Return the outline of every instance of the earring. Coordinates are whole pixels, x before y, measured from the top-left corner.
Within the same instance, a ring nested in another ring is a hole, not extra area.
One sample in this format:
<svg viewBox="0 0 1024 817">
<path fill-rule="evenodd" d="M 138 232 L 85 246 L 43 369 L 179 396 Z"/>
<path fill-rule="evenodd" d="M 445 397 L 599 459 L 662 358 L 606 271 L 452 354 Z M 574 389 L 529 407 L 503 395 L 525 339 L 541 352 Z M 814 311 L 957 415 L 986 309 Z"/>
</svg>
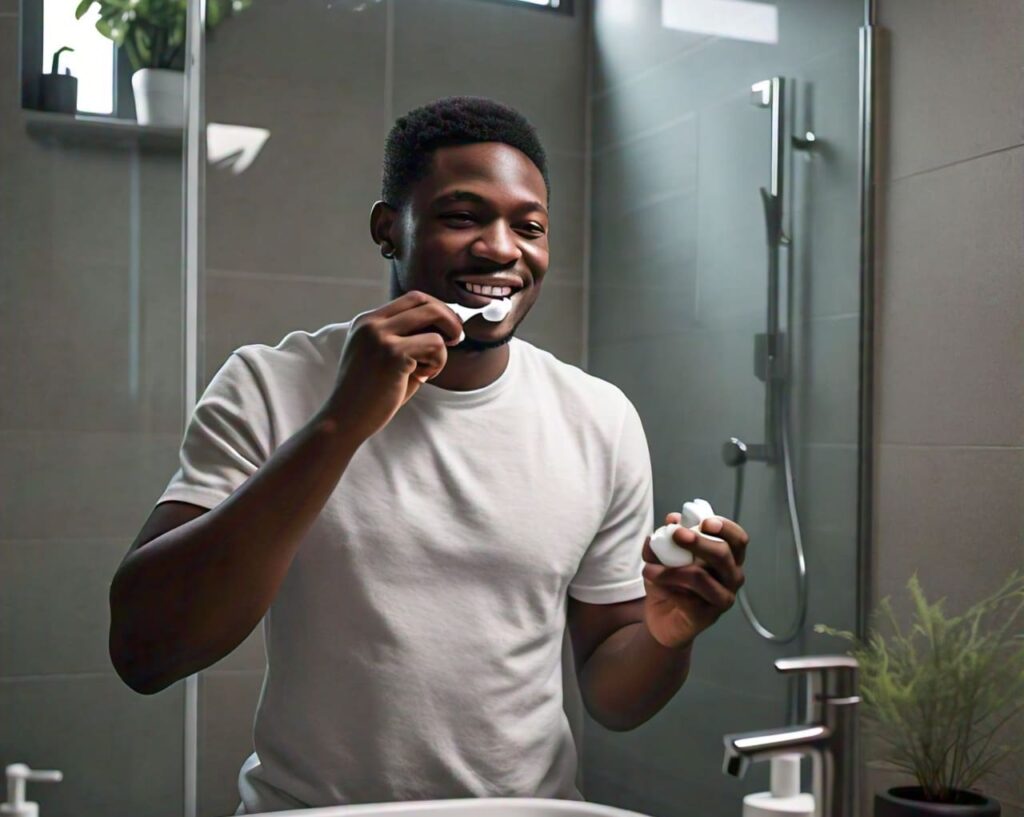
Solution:
<svg viewBox="0 0 1024 817">
<path fill-rule="evenodd" d="M 388 245 L 381 245 L 380 250 L 381 255 L 385 258 L 389 259 L 393 259 L 395 256 L 395 252 L 394 248 L 388 249 L 385 247 Z"/>
</svg>

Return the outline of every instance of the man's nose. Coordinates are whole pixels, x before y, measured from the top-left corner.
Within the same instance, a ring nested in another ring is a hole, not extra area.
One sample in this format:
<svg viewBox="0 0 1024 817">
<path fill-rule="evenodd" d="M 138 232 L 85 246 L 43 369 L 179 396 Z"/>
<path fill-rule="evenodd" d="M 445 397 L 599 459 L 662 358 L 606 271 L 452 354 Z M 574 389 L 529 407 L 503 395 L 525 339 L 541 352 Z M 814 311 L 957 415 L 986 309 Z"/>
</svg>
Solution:
<svg viewBox="0 0 1024 817">
<path fill-rule="evenodd" d="M 471 252 L 476 257 L 488 260 L 496 264 L 507 265 L 517 261 L 521 258 L 522 253 L 518 246 L 515 233 L 507 224 L 496 222 L 487 227 L 471 246 Z"/>
</svg>

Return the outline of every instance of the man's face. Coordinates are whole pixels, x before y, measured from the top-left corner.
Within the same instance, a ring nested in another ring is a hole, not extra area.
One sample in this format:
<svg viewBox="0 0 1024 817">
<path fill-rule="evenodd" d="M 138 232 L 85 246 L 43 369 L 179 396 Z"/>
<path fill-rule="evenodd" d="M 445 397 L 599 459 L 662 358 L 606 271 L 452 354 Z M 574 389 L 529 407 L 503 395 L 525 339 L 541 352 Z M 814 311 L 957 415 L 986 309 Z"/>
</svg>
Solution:
<svg viewBox="0 0 1024 817">
<path fill-rule="evenodd" d="M 395 271 L 400 291 L 391 293 L 393 298 L 416 288 L 443 300 L 473 307 L 485 306 L 492 297 L 469 292 L 463 282 L 467 279 L 486 285 L 512 284 L 512 308 L 504 320 L 491 323 L 478 314 L 465 323 L 466 339 L 456 348 L 477 349 L 496 347 L 508 342 L 536 300 L 549 263 L 547 197 L 543 175 L 526 155 L 505 143 L 491 142 L 438 148 L 435 152 L 430 173 L 414 185 L 408 202 L 398 214 L 391 233 L 397 248 Z"/>
</svg>

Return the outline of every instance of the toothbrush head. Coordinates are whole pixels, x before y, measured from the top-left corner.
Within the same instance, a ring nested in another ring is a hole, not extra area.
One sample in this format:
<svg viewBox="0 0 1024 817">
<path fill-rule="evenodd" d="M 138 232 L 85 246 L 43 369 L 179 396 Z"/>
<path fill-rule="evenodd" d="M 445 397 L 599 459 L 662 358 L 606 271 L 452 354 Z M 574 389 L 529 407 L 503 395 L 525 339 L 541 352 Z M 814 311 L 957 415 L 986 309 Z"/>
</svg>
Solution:
<svg viewBox="0 0 1024 817">
<path fill-rule="evenodd" d="M 482 314 L 485 319 L 492 322 L 499 322 L 505 319 L 511 310 L 511 299 L 505 299 L 493 301 L 482 309 Z"/>
<path fill-rule="evenodd" d="M 482 314 L 485 319 L 492 322 L 500 322 L 506 318 L 511 309 L 511 299 L 495 300 L 483 307 L 473 308 L 456 303 L 446 303 L 459 317 L 464 323 L 477 314 Z"/>
</svg>

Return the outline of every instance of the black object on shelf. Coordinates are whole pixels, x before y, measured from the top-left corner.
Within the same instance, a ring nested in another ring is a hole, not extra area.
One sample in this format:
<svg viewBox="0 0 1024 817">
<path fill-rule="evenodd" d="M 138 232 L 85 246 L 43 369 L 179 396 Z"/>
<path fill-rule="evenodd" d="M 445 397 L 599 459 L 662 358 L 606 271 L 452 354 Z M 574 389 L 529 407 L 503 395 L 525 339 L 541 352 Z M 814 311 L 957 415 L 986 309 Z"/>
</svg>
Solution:
<svg viewBox="0 0 1024 817">
<path fill-rule="evenodd" d="M 65 68 L 64 75 L 59 73 L 59 58 L 63 51 L 74 51 L 71 47 L 65 46 L 54 53 L 51 68 L 51 73 L 40 75 L 40 106 L 42 110 L 49 111 L 74 114 L 77 110 L 77 93 L 78 79 L 70 74 L 70 69 Z"/>
</svg>

